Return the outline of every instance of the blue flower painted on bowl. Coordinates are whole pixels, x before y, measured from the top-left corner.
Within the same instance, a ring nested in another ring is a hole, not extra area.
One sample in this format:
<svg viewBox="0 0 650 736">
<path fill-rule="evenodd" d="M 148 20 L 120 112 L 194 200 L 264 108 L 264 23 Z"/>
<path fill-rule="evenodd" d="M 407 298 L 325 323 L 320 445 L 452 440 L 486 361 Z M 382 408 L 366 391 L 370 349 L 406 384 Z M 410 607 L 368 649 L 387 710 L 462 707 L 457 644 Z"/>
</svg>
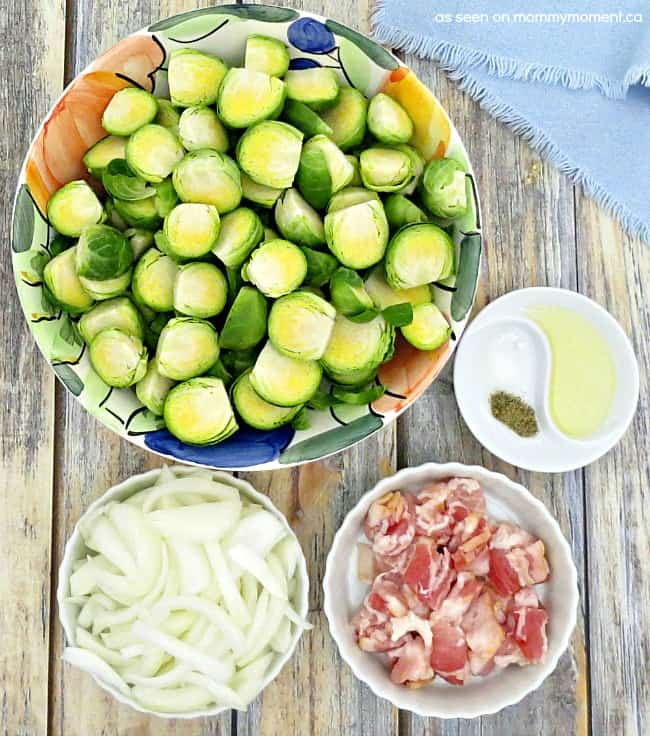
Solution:
<svg viewBox="0 0 650 736">
<path fill-rule="evenodd" d="M 303 17 L 293 22 L 289 27 L 287 33 L 289 42 L 296 48 L 302 51 L 317 54 L 324 54 L 333 50 L 336 46 L 335 38 L 331 31 L 322 23 L 313 18 L 307 17 Z"/>
<path fill-rule="evenodd" d="M 290 59 L 289 69 L 298 70 L 319 67 L 322 65 L 316 60 L 302 57 Z"/>
</svg>

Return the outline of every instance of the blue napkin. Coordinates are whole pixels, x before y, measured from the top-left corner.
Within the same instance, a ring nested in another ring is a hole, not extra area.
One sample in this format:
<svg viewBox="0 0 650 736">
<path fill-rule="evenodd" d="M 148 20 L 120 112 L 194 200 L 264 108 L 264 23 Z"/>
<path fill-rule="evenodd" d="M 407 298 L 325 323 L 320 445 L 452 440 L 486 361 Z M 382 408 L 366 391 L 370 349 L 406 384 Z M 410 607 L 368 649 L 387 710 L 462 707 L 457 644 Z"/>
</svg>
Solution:
<svg viewBox="0 0 650 736">
<path fill-rule="evenodd" d="M 377 0 L 372 18 L 376 40 L 407 52 L 435 59 L 489 112 L 529 140 L 532 146 L 588 191 L 599 203 L 614 214 L 628 232 L 650 242 L 650 5 L 647 0 L 618 0 L 615 10 L 597 2 L 577 3 L 568 8 L 566 0 L 538 0 L 524 12 L 520 0 L 451 0 L 439 5 L 420 0 Z M 575 6 L 590 6 L 587 11 Z"/>
</svg>

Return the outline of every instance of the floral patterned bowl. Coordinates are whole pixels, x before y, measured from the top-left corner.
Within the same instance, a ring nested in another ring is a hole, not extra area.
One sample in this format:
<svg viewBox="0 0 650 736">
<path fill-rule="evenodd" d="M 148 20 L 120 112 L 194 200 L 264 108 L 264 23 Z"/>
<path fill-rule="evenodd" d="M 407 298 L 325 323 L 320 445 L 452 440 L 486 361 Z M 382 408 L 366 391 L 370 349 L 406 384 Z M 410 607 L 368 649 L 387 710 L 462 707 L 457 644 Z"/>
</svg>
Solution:
<svg viewBox="0 0 650 736">
<path fill-rule="evenodd" d="M 447 362 L 462 331 L 474 297 L 480 263 L 481 243 L 478 199 L 467 154 L 452 123 L 435 97 L 396 57 L 366 37 L 337 22 L 288 8 L 243 4 L 201 9 L 173 16 L 125 38 L 87 67 L 66 89 L 37 132 L 21 171 L 14 207 L 12 235 L 13 266 L 21 304 L 37 344 L 59 378 L 91 414 L 123 438 L 168 458 L 214 468 L 271 469 L 321 458 L 352 445 L 392 421 L 422 394 Z M 136 84 L 162 96 L 167 95 L 166 59 L 174 48 L 190 47 L 218 54 L 230 65 L 242 65 L 246 37 L 253 32 L 277 37 L 289 44 L 293 68 L 324 66 L 335 68 L 343 81 L 371 96 L 381 90 L 401 102 L 415 122 L 414 144 L 427 159 L 449 155 L 458 160 L 468 173 L 471 184 L 471 204 L 465 217 L 455 222 L 452 235 L 457 245 L 457 277 L 434 289 L 436 302 L 453 325 L 452 341 L 436 350 L 421 353 L 398 339 L 394 358 L 380 368 L 379 379 L 388 389 L 383 397 L 369 405 L 334 407 L 328 411 L 310 411 L 310 429 L 297 431 L 288 426 L 265 432 L 244 427 L 226 441 L 208 448 L 184 445 L 161 426 L 161 420 L 141 405 L 132 389 L 109 388 L 94 372 L 72 319 L 49 304 L 42 288 L 42 271 L 50 256 L 49 246 L 53 233 L 45 216 L 48 199 L 64 182 L 88 176 L 81 161 L 85 151 L 105 134 L 99 122 L 105 105 L 117 90 Z"/>
</svg>

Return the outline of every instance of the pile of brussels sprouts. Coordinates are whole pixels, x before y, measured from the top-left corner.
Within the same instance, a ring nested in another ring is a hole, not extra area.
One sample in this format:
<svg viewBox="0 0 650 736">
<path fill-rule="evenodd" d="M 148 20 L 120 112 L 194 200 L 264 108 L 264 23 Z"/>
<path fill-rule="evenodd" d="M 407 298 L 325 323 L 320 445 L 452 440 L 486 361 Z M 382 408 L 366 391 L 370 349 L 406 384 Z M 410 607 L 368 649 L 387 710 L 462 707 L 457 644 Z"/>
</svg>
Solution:
<svg viewBox="0 0 650 736">
<path fill-rule="evenodd" d="M 431 285 L 454 275 L 454 244 L 442 226 L 467 211 L 465 171 L 452 159 L 425 161 L 410 144 L 414 124 L 399 103 L 381 92 L 369 100 L 353 87 L 341 87 L 335 71 L 324 67 L 290 70 L 287 46 L 275 39 L 255 34 L 247 38 L 244 68 L 229 68 L 216 56 L 190 49 L 174 50 L 168 62 L 169 101 L 135 87 L 118 91 L 107 105 L 101 122 L 108 134 L 87 152 L 83 161 L 93 179 L 68 182 L 50 198 L 48 219 L 57 232 L 43 282 L 52 300 L 77 320 L 95 372 L 111 387 L 134 386 L 138 397 L 182 441 L 198 445 L 216 443 L 237 431 L 237 418 L 257 429 L 271 429 L 289 422 L 305 427 L 304 406 L 319 408 L 339 402 L 363 404 L 380 396 L 384 388 L 374 384 L 378 367 L 392 355 L 396 327 L 416 349 L 433 350 L 448 340 L 451 328 L 433 301 Z"/>
</svg>

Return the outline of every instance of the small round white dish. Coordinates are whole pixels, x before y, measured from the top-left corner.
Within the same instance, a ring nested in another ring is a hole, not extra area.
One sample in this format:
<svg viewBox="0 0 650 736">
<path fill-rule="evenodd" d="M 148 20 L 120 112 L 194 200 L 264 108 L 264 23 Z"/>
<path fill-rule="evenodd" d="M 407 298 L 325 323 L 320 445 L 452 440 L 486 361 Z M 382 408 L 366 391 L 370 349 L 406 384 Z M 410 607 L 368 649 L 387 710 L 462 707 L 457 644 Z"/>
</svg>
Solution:
<svg viewBox="0 0 650 736">
<path fill-rule="evenodd" d="M 639 384 L 638 365 L 630 341 L 617 321 L 602 307 L 590 299 L 574 291 L 549 287 L 532 287 L 511 292 L 495 300 L 479 313 L 464 334 L 457 349 L 454 370 L 454 390 L 459 409 L 469 429 L 479 442 L 494 455 L 515 466 L 536 472 L 565 472 L 588 465 L 606 453 L 619 441 L 631 422 L 638 402 Z M 582 439 L 574 439 L 561 432 L 551 418 L 549 407 L 549 388 L 551 372 L 551 349 L 545 334 L 529 316 L 529 310 L 541 306 L 550 306 L 570 309 L 593 324 L 610 347 L 617 375 L 616 391 L 608 417 L 603 426 L 592 436 Z M 491 415 L 489 396 L 500 389 L 522 397 L 535 409 L 540 431 L 534 437 L 522 438 Z"/>
<path fill-rule="evenodd" d="M 517 702 L 536 689 L 555 668 L 560 657 L 567 647 L 575 625 L 579 600 L 576 571 L 570 548 L 559 527 L 544 505 L 520 485 L 499 474 L 480 467 L 451 463 L 441 464 L 429 463 L 416 467 L 404 469 L 380 482 L 362 498 L 348 514 L 336 534 L 327 560 L 324 581 L 324 609 L 332 636 L 342 657 L 358 679 L 366 683 L 375 694 L 392 702 L 395 706 L 424 716 L 443 718 L 471 718 L 494 713 Z M 513 521 L 544 541 L 551 572 L 549 581 L 534 588 L 548 613 L 548 651 L 543 663 L 523 667 L 511 666 L 484 677 L 474 677 L 464 686 L 454 686 L 437 677 L 431 684 L 416 690 L 390 682 L 390 673 L 378 655 L 362 651 L 357 645 L 351 620 L 370 588 L 357 578 L 357 543 L 366 539 L 361 525 L 372 502 L 391 490 L 417 490 L 429 482 L 451 477 L 469 477 L 481 482 L 485 495 L 488 513 L 491 519 Z"/>
</svg>

